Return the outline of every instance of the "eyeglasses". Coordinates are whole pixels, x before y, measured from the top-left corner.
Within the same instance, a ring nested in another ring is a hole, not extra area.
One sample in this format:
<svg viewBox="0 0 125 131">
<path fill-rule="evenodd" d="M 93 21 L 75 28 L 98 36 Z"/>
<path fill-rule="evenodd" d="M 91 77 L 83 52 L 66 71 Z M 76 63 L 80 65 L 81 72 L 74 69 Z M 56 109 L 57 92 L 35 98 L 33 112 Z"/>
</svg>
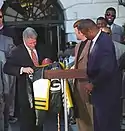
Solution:
<svg viewBox="0 0 125 131">
<path fill-rule="evenodd" d="M 109 13 L 105 14 L 107 16 L 115 17 L 117 15 L 113 15 Z"/>
<path fill-rule="evenodd" d="M 3 18 L 3 16 L 0 16 L 0 18 Z"/>
</svg>

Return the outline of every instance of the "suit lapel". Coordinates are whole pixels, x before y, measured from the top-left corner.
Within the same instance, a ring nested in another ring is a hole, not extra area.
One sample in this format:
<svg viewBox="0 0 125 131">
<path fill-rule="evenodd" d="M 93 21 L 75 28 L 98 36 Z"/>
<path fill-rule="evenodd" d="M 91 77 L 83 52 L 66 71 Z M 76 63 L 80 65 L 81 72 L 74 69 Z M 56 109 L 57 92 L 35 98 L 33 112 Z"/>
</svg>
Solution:
<svg viewBox="0 0 125 131">
<path fill-rule="evenodd" d="M 88 55 L 88 49 L 90 45 L 90 41 L 87 41 L 85 47 L 84 47 L 78 60 L 79 62 L 82 58 L 83 59 L 86 54 L 86 51 Z"/>
<path fill-rule="evenodd" d="M 78 43 L 75 48 L 75 67 L 76 65 L 77 60 L 78 62 L 77 58 L 78 60 L 78 53 L 81 43 Z"/>
<path fill-rule="evenodd" d="M 75 53 L 76 53 L 75 66 L 76 69 L 77 65 L 79 62 L 80 61 L 85 57 L 86 53 L 88 54 L 88 49 L 90 45 L 90 41 L 87 41 L 87 42 L 82 50 L 81 54 L 80 55 L 78 59 L 78 53 L 80 49 L 81 45 L 82 44 L 84 43 L 80 43 L 77 45 Z"/>
<path fill-rule="evenodd" d="M 88 66 L 89 68 L 92 67 L 95 60 L 96 55 L 98 52 L 97 53 L 99 44 L 100 40 L 101 36 L 102 38 L 103 32 L 101 32 L 101 33 L 96 41 L 96 42 L 92 50 L 89 54 L 88 61 Z"/>
<path fill-rule="evenodd" d="M 112 30 L 111 28 L 112 32 L 114 32 L 116 31 L 116 25 L 114 23 L 112 26 Z"/>
<path fill-rule="evenodd" d="M 28 62 L 32 63 L 33 66 L 34 64 L 29 54 L 29 53 L 24 44 L 22 44 L 22 46 L 24 49 L 24 56 L 26 56 L 26 57 L 28 61 Z M 37 49 L 36 50 L 38 58 L 38 63 L 41 64 L 40 54 L 39 53 Z"/>
<path fill-rule="evenodd" d="M 84 57 L 86 54 L 87 53 L 88 55 L 88 49 L 90 45 L 90 41 L 87 41 L 82 51 L 78 60 L 79 61 L 84 58 Z"/>
<path fill-rule="evenodd" d="M 29 64 L 34 65 L 28 51 L 25 46 L 26 45 L 22 44 L 22 49 L 23 47 L 25 59 L 27 59 L 27 63 L 31 63 Z"/>
</svg>

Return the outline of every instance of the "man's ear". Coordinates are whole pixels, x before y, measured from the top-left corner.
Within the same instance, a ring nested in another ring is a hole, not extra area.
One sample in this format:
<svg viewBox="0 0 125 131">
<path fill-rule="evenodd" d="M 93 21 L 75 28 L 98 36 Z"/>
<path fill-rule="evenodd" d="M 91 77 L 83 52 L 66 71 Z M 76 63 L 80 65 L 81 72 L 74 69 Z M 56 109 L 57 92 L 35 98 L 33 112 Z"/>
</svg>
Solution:
<svg viewBox="0 0 125 131">
<path fill-rule="evenodd" d="M 82 33 L 79 29 L 78 34 L 82 35 Z"/>
<path fill-rule="evenodd" d="M 87 31 L 88 33 L 92 33 L 93 32 L 89 27 Z"/>
</svg>

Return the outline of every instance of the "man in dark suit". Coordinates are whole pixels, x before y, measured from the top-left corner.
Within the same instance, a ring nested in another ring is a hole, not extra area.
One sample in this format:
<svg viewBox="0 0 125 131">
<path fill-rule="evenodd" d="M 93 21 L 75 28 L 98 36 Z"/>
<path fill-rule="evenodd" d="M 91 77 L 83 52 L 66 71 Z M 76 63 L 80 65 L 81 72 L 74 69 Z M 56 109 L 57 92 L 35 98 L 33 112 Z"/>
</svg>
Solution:
<svg viewBox="0 0 125 131">
<path fill-rule="evenodd" d="M 17 76 L 18 80 L 18 88 L 19 96 L 20 114 L 20 131 L 35 131 L 35 112 L 33 108 L 32 101 L 30 101 L 28 96 L 26 82 L 26 74 L 32 74 L 33 72 L 32 66 L 33 67 L 39 65 L 39 62 L 40 64 L 42 60 L 40 57 L 38 50 L 35 49 L 36 44 L 37 34 L 33 28 L 28 27 L 28 28 L 25 29 L 23 33 L 23 39 L 24 43 L 19 45 L 20 46 L 15 47 L 8 58 L 6 63 L 5 64 L 4 68 L 4 72 L 10 75 L 12 75 Z"/>
<path fill-rule="evenodd" d="M 91 20 L 89 19 L 84 19 L 86 20 L 82 21 L 78 27 L 78 31 L 79 29 L 86 37 L 87 38 L 92 41 L 88 56 L 88 64 L 87 69 L 89 80 L 91 84 L 88 85 L 88 90 L 91 94 L 92 103 L 94 107 L 94 130 L 97 131 L 120 131 L 120 127 L 121 107 L 121 102 L 120 98 L 121 94 L 121 84 L 122 80 L 121 78 L 121 74 L 118 68 L 116 57 L 114 44 L 111 39 L 111 37 L 107 34 L 98 29 L 97 25 Z M 92 86 L 93 84 L 93 88 L 92 90 Z"/>
</svg>

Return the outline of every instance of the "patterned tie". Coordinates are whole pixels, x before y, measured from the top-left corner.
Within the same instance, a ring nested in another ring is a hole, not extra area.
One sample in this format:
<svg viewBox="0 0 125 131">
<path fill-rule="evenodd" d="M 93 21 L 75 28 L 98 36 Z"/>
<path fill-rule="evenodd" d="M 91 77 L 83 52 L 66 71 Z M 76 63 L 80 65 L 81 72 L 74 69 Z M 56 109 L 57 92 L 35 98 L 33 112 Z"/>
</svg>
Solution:
<svg viewBox="0 0 125 131">
<path fill-rule="evenodd" d="M 32 60 L 35 66 L 38 66 L 39 65 L 37 57 L 34 51 L 32 50 L 31 49 L 31 54 Z"/>
</svg>

